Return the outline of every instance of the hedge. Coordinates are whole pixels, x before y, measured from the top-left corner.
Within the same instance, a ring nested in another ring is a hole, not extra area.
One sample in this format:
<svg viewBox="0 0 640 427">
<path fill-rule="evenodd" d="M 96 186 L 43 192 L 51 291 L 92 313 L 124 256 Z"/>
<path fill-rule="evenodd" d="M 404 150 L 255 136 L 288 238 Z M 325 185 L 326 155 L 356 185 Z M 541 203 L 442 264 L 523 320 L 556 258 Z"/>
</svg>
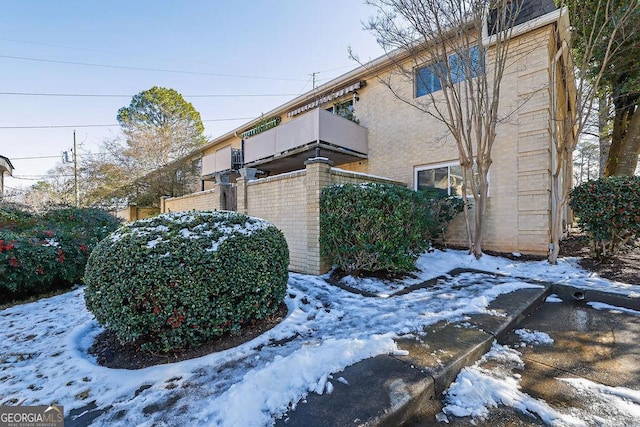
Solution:
<svg viewBox="0 0 640 427">
<path fill-rule="evenodd" d="M 359 274 L 377 272 L 396 274 L 405 274 L 415 270 L 415 262 L 419 255 L 429 247 L 431 240 L 442 234 L 446 228 L 446 223 L 462 211 L 462 201 L 457 198 L 444 198 L 432 192 L 416 192 L 400 186 L 388 184 L 366 183 L 337 185 L 323 188 L 320 202 L 321 254 L 329 258 L 332 264 L 349 274 Z"/>
<path fill-rule="evenodd" d="M 627 244 L 635 242 L 640 236 L 640 176 L 624 176 L 622 177 L 606 177 L 584 183 L 574 188 L 570 193 L 570 199 L 569 203 L 575 214 L 580 228 L 585 231 L 589 238 L 593 256 L 598 258 L 607 257 L 615 254 Z"/>
<path fill-rule="evenodd" d="M 144 350 L 167 352 L 175 349 L 194 347 L 225 333 L 238 333 L 241 328 L 253 320 L 265 319 L 277 311 L 284 299 L 288 278 L 289 251 L 282 232 L 266 221 L 233 212 L 232 211 L 169 213 L 124 225 L 99 244 L 90 256 L 85 275 L 85 299 L 87 307 L 95 316 L 98 322 L 114 332 L 121 343 L 134 343 Z"/>
<path fill-rule="evenodd" d="M 95 245 L 118 226 L 119 221 L 104 211 L 88 208 L 57 208 L 42 214 L 33 214 L 12 206 L 3 205 L 0 211 L 0 303 L 42 294 L 50 291 L 69 288 L 76 284 L 80 284 L 89 254 Z"/>
</svg>

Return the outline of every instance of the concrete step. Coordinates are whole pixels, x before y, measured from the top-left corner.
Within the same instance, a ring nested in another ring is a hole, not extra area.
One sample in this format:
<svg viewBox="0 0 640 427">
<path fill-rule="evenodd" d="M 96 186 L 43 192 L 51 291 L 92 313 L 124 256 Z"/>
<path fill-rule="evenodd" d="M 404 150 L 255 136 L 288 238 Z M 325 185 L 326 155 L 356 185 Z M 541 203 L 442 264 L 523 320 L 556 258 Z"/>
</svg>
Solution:
<svg viewBox="0 0 640 427">
<path fill-rule="evenodd" d="M 454 323 L 443 322 L 427 327 L 419 337 L 397 339 L 398 347 L 408 352 L 408 355 L 383 355 L 362 361 L 346 368 L 340 373 L 334 374 L 332 394 L 317 395 L 312 393 L 284 417 L 276 421 L 276 426 L 332 427 L 339 426 L 399 426 L 416 414 L 429 412 L 431 407 L 437 403 L 440 395 L 456 377 L 462 368 L 472 364 L 491 348 L 492 342 L 503 336 L 543 303 L 552 290 L 551 285 L 540 288 L 524 289 L 499 296 L 489 306 L 497 315 L 484 314 L 472 316 L 464 322 Z M 336 380 L 339 376 L 347 380 L 348 384 Z"/>
</svg>

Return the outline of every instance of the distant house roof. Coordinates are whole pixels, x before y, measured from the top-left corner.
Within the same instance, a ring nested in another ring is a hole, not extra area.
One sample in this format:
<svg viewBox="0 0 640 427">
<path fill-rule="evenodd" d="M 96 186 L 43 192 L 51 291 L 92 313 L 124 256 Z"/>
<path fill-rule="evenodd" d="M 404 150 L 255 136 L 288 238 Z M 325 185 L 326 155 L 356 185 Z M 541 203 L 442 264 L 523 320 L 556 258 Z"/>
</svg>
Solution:
<svg viewBox="0 0 640 427">
<path fill-rule="evenodd" d="M 514 27 L 523 23 L 533 20 L 558 9 L 553 0 L 513 0 L 508 4 L 512 7 L 516 6 L 520 8 L 517 16 L 513 24 Z M 495 34 L 497 29 L 494 24 L 495 22 L 497 12 L 494 10 L 489 18 L 488 27 L 491 35 Z"/>
<path fill-rule="evenodd" d="M 11 176 L 14 168 L 9 158 L 0 155 L 0 173 L 4 174 L 6 171 Z"/>
</svg>

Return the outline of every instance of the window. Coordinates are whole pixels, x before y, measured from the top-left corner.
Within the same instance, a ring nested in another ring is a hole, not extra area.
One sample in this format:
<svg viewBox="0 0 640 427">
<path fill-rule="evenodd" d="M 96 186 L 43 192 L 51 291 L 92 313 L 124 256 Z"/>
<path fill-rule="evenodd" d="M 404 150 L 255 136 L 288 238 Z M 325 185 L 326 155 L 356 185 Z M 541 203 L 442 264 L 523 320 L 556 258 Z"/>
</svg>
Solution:
<svg viewBox="0 0 640 427">
<path fill-rule="evenodd" d="M 346 100 L 348 101 L 340 102 L 335 104 L 331 107 L 325 110 L 331 113 L 355 122 L 357 123 L 359 121 L 355 118 L 354 109 L 354 103 L 353 99 Z"/>
<path fill-rule="evenodd" d="M 473 78 L 484 72 L 480 60 L 478 47 L 475 46 L 470 48 L 462 54 L 455 53 L 449 56 L 448 61 L 448 65 L 451 73 L 450 80 L 450 84 L 455 84 L 466 80 L 466 74 L 470 72 Z M 415 97 L 423 96 L 438 91 L 442 89 L 442 79 L 446 74 L 447 68 L 441 60 L 426 66 L 417 68 L 415 72 Z M 464 66 L 469 63 L 470 70 Z"/>
<path fill-rule="evenodd" d="M 418 68 L 416 71 L 415 96 L 418 97 L 426 95 L 430 93 L 436 92 L 442 89 L 441 82 L 438 76 L 436 67 L 443 67 L 442 61 L 428 66 Z"/>
<path fill-rule="evenodd" d="M 430 188 L 440 190 L 444 196 L 462 196 L 463 174 L 462 167 L 458 164 L 448 164 L 434 167 L 419 167 L 415 169 L 415 190 L 421 190 Z M 474 164 L 474 179 L 478 185 L 478 177 L 476 168 Z M 467 184 L 467 196 L 471 195 L 470 183 Z"/>
</svg>

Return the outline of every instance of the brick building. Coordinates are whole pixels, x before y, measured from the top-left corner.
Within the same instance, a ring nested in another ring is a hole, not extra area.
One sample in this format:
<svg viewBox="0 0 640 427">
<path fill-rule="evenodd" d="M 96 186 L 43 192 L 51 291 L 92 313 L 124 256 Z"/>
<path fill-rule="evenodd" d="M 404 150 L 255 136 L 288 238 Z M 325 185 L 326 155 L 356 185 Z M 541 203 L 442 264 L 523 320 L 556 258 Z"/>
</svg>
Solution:
<svg viewBox="0 0 640 427">
<path fill-rule="evenodd" d="M 397 98 L 382 81 L 395 78 L 393 60 L 383 56 L 286 103 L 263 116 L 213 140 L 196 154 L 202 161 L 202 191 L 179 198 L 165 198 L 161 203 L 162 212 L 195 209 L 231 209 L 269 220 L 282 229 L 291 249 L 291 270 L 317 274 L 329 268 L 319 257 L 319 195 L 322 188 L 333 183 L 374 181 L 399 183 L 410 188 L 437 187 L 455 196 L 459 185 L 460 167 L 456 145 L 448 139 L 445 126 Z M 528 0 L 521 12 L 510 40 L 510 54 L 501 86 L 501 110 L 510 119 L 498 125 L 489 178 L 489 194 L 484 249 L 545 255 L 549 247 L 552 216 L 551 178 L 554 152 L 553 129 L 572 111 L 567 92 L 573 90 L 574 82 L 562 78 L 570 63 L 564 41 L 570 36 L 566 11 L 556 9 L 552 0 Z M 453 222 L 448 237 L 448 242 L 466 244 L 462 217 Z M 418 99 L 426 89 L 415 81 L 398 81 L 398 86 Z"/>
</svg>

